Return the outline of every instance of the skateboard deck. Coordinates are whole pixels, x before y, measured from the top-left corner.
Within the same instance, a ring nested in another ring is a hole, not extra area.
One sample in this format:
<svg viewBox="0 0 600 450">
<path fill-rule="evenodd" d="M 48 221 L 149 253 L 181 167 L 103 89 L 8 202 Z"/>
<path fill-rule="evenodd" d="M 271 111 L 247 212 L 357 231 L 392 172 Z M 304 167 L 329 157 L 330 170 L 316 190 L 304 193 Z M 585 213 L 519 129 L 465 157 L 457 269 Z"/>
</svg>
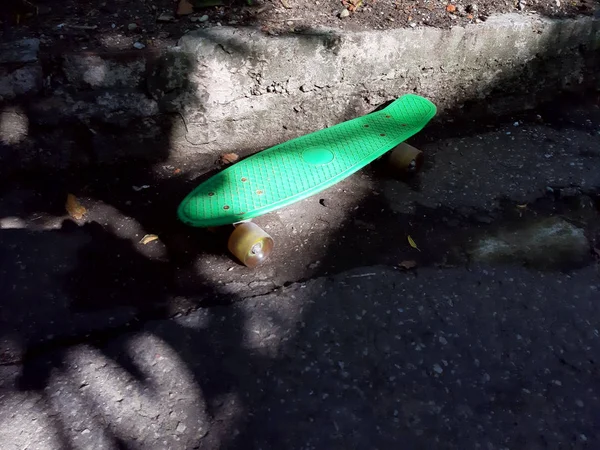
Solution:
<svg viewBox="0 0 600 450">
<path fill-rule="evenodd" d="M 408 94 L 399 98 L 383 109 L 288 141 L 257 153 L 225 169 L 202 183 L 183 200 L 178 209 L 179 219 L 189 225 L 199 227 L 211 227 L 236 223 L 257 217 L 311 196 L 333 185 L 352 174 L 420 131 L 436 113 L 436 106 L 424 97 Z"/>
</svg>

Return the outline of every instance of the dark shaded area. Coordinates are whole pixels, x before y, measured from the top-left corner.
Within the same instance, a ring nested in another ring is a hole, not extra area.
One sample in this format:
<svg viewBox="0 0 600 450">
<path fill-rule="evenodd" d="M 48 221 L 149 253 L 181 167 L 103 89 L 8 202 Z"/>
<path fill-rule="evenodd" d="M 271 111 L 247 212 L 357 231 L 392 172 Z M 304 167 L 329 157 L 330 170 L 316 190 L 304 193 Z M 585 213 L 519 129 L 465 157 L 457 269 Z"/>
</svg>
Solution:
<svg viewBox="0 0 600 450">
<path fill-rule="evenodd" d="M 464 433 L 454 421 L 449 437 L 440 431 L 446 426 L 432 414 L 427 423 L 419 425 L 427 432 L 424 437 L 406 425 L 378 435 L 378 421 L 383 417 L 397 417 L 416 426 L 417 411 L 410 409 L 411 394 L 424 402 L 443 389 L 443 383 L 420 374 L 402 375 L 404 382 L 389 390 L 387 385 L 393 364 L 407 365 L 422 355 L 433 365 L 433 356 L 409 346 L 417 342 L 433 345 L 434 330 L 406 331 L 407 342 L 361 356 L 353 347 L 353 334 L 384 348 L 394 336 L 378 336 L 382 325 L 376 317 L 351 326 L 346 333 L 340 333 L 349 323 L 345 314 L 361 314 L 363 302 L 370 302 L 382 292 L 391 296 L 389 287 L 376 292 L 345 291 L 321 301 L 333 307 L 305 305 L 301 321 L 315 323 L 325 336 L 314 338 L 297 323 L 298 333 L 275 355 L 263 355 L 247 350 L 244 317 L 225 305 L 240 301 L 235 295 L 224 296 L 217 285 L 205 279 L 195 264 L 210 255 L 224 257 L 227 232 L 189 229 L 176 221 L 175 211 L 179 202 L 200 180 L 188 173 L 156 175 L 155 164 L 168 158 L 170 150 L 167 139 L 153 142 L 151 153 L 130 164 L 103 165 L 111 156 L 93 154 L 63 171 L 18 173 L 0 183 L 0 216 L 5 217 L 27 214 L 28 229 L 0 229 L 0 285 L 2 337 L 14 341 L 16 348 L 2 356 L 4 364 L 23 363 L 19 390 L 44 392 L 53 371 L 65 370 L 65 351 L 84 342 L 114 361 L 143 384 L 144 376 L 126 352 L 126 344 L 131 332 L 149 331 L 170 344 L 191 371 L 206 400 L 209 415 L 216 430 L 221 426 L 217 416 L 223 394 L 234 393 L 240 398 L 240 417 L 235 430 L 220 430 L 229 441 L 215 442 L 211 434 L 196 444 L 201 448 L 291 448 L 312 432 L 325 437 L 320 448 L 350 448 L 390 448 L 400 442 L 412 448 L 428 448 L 441 437 L 448 449 L 465 441 Z M 463 254 L 448 262 L 435 257 L 449 235 L 458 236 L 460 226 L 486 227 L 475 219 L 477 211 L 464 212 L 418 209 L 415 215 L 399 215 L 386 211 L 385 200 L 359 203 L 355 216 L 331 236 L 327 254 L 317 273 L 331 275 L 360 265 L 397 264 L 401 251 L 389 232 L 377 233 L 378 228 L 394 229 L 402 243 L 409 232 L 424 246 L 412 253 L 422 267 L 466 263 Z M 471 414 L 488 416 L 497 411 L 508 425 L 507 405 L 527 412 L 520 397 L 522 388 L 531 388 L 529 380 L 542 367 L 528 367 L 491 387 L 496 401 L 476 400 Z M 89 212 L 95 221 L 81 226 L 71 221 L 62 222 L 56 230 L 40 230 L 45 222 L 62 216 L 67 193 L 86 199 L 100 209 Z M 193 330 L 167 318 L 175 313 L 209 305 L 213 320 L 206 329 Z M 73 134 L 82 137 L 68 144 L 77 147 L 98 138 L 89 128 L 101 131 L 107 153 L 116 139 L 106 125 L 74 124 Z M 467 318 L 471 335 L 487 340 L 489 328 L 503 326 L 481 306 Z M 490 346 L 498 351 L 497 368 L 512 367 L 514 360 L 525 366 L 525 350 L 514 343 L 492 342 Z M 448 333 L 464 331 L 441 318 L 446 305 L 434 298 L 424 305 L 428 313 L 414 312 L 411 318 L 416 322 L 424 316 L 434 325 L 448 326 Z M 436 124 L 414 139 L 413 143 L 471 131 L 486 124 L 483 118 L 468 129 L 458 125 Z M 345 393 L 343 368 L 335 358 L 335 344 L 342 345 L 341 353 L 354 355 L 347 378 L 361 380 L 354 392 Z M 511 304 L 508 309 L 523 330 L 539 316 L 519 304 Z M 305 358 L 331 368 L 328 372 L 302 372 L 298 360 Z M 530 424 L 515 424 L 517 444 L 529 443 Z M 150 247 L 136 244 L 146 232 L 160 235 L 160 244 Z M 467 386 L 481 376 L 473 366 L 466 365 L 463 382 Z M 56 415 L 56 426 L 65 448 L 70 448 L 65 424 Z M 552 368 L 570 377 L 580 371 L 553 360 Z M 116 448 L 137 448 L 127 437 L 113 434 Z M 397 397 L 409 405 L 399 411 L 384 399 Z M 198 164 L 206 174 L 216 169 L 211 157 Z M 53 140 L 46 127 L 32 127 L 29 132 Z M 384 177 L 383 161 L 370 168 L 375 179 Z M 581 382 L 593 384 L 597 371 L 594 360 L 587 362 L 593 375 Z M 173 117 L 163 121 L 161 134 L 168 137 Z M 324 395 L 335 397 L 336 404 L 323 410 Z M 401 293 L 394 293 L 394 309 L 404 305 Z M 564 312 L 558 308 L 548 316 L 560 322 Z M 540 449 L 549 442 L 542 435 L 534 438 Z M 129 218 L 140 228 L 138 235 L 130 233 Z M 419 177 L 404 181 L 418 191 Z M 325 386 L 316 396 L 307 391 L 312 386 Z M 281 399 L 296 401 L 299 409 L 290 408 Z M 131 188 L 148 184 L 153 188 L 136 191 Z M 385 297 L 377 307 L 384 317 Z M 419 312 L 418 299 L 408 302 Z M 327 356 L 327 346 L 334 348 L 334 356 Z M 512 330 L 502 330 L 502 336 L 513 335 Z M 460 345 L 448 354 L 464 351 Z M 408 386 L 421 386 L 409 394 Z M 372 393 L 384 394 L 379 398 L 369 398 Z M 491 441 L 501 442 L 497 436 L 488 436 Z M 259 378 L 266 388 L 256 386 Z M 334 385 L 335 393 L 325 392 Z"/>
</svg>

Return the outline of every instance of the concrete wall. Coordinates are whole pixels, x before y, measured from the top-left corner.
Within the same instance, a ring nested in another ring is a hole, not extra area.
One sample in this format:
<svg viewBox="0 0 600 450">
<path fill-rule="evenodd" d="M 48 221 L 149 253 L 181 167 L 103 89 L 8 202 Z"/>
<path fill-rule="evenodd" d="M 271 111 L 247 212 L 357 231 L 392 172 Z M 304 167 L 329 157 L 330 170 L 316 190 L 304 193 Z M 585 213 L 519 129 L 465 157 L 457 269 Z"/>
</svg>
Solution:
<svg viewBox="0 0 600 450">
<path fill-rule="evenodd" d="M 141 51 L 91 53 L 39 54 L 39 43 L 34 39 L 0 46 L 0 99 L 2 110 L 0 129 L 0 169 L 40 167 L 69 167 L 73 164 L 111 163 L 129 157 L 162 160 L 194 158 L 199 154 L 227 151 L 248 152 L 367 113 L 383 103 L 410 91 L 434 100 L 443 116 L 444 112 L 471 114 L 510 112 L 528 108 L 563 91 L 575 91 L 598 84 L 600 69 L 600 20 L 586 17 L 570 20 L 553 20 L 519 14 L 494 17 L 484 23 L 449 29 L 414 28 L 353 33 L 327 30 L 270 37 L 254 29 L 217 27 L 191 33 L 181 38 L 179 47 L 165 52 Z"/>
<path fill-rule="evenodd" d="M 272 37 L 256 31 L 225 28 L 215 28 L 186 35 L 180 41 L 181 49 L 195 55 L 196 68 L 193 75 L 197 98 L 202 99 L 203 109 L 190 109 L 185 112 L 191 142 L 210 150 L 226 147 L 265 146 L 371 111 L 382 103 L 408 92 L 422 94 L 437 104 L 441 112 L 459 105 L 480 103 L 490 107 L 490 112 L 506 112 L 532 107 L 538 101 L 565 89 L 577 89 L 586 81 L 596 83 L 599 71 L 600 21 L 589 18 L 556 21 L 514 14 L 489 19 L 483 24 L 445 30 L 425 28 L 349 33 L 330 32 Z"/>
</svg>

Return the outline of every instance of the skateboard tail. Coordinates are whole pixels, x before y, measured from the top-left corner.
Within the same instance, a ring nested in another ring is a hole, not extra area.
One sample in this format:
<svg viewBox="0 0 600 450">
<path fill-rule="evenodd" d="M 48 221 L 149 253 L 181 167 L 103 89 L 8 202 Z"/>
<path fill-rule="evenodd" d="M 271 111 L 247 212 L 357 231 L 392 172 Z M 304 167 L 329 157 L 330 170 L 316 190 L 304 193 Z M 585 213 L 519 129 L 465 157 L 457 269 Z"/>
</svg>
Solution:
<svg viewBox="0 0 600 450">
<path fill-rule="evenodd" d="M 388 113 L 395 114 L 406 117 L 414 116 L 416 113 L 422 116 L 421 118 L 423 125 L 419 130 L 419 131 L 426 126 L 429 121 L 436 115 L 437 111 L 436 105 L 426 98 L 413 94 L 406 94 L 392 102 L 381 111 Z M 406 103 L 410 100 L 415 100 L 410 104 L 413 109 L 414 105 L 418 105 L 418 110 L 407 110 Z"/>
</svg>

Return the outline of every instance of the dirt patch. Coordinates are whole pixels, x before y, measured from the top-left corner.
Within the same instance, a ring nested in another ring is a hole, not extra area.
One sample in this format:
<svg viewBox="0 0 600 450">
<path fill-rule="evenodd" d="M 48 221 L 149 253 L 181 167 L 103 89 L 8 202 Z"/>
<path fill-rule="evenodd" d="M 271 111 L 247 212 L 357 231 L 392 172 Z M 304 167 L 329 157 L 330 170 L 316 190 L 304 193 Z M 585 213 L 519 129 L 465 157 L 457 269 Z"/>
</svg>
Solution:
<svg viewBox="0 0 600 450">
<path fill-rule="evenodd" d="M 591 0 L 322 0 L 224 0 L 223 6 L 195 7 L 192 14 L 177 16 L 178 0 L 110 0 L 106 1 L 82 0 L 15 0 L 0 4 L 1 38 L 5 41 L 26 37 L 38 37 L 45 47 L 67 48 L 78 50 L 148 48 L 159 48 L 175 44 L 181 35 L 193 29 L 227 25 L 259 26 L 266 33 L 275 34 L 300 32 L 317 27 L 327 27 L 348 30 L 365 30 L 425 26 L 445 28 L 485 21 L 490 14 L 513 12 L 525 14 L 535 12 L 552 17 L 570 17 L 580 14 L 590 15 L 598 11 L 598 2 Z M 202 0 L 192 0 L 198 6 Z"/>
</svg>

